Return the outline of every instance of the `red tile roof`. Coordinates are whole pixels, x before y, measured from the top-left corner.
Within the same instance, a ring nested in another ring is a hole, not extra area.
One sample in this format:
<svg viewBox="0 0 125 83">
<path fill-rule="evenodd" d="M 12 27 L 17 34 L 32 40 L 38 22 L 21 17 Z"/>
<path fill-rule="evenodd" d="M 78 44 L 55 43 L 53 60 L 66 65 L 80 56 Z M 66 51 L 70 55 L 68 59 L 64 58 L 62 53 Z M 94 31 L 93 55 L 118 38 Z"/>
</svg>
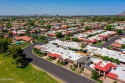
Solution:
<svg viewBox="0 0 125 83">
<path fill-rule="evenodd" d="M 93 40 L 88 40 L 88 42 L 94 43 L 98 40 L 95 39 L 91 39 Z"/>
<path fill-rule="evenodd" d="M 109 35 L 99 35 L 99 37 L 109 38 Z"/>
<path fill-rule="evenodd" d="M 114 47 L 116 47 L 121 48 L 122 44 L 117 42 L 115 42 L 111 45 Z"/>
<path fill-rule="evenodd" d="M 60 27 L 64 28 L 68 28 L 68 26 L 67 25 L 63 25 Z"/>
<path fill-rule="evenodd" d="M 102 61 L 101 61 L 95 65 L 94 68 L 105 72 L 109 70 L 111 67 L 115 68 L 116 66 L 115 65 L 111 63 L 107 63 L 104 67 L 100 66 L 102 63 Z"/>
<path fill-rule="evenodd" d="M 104 40 L 104 38 L 102 37 L 98 37 L 102 40 Z"/>
<path fill-rule="evenodd" d="M 105 76 L 111 77 L 109 78 L 117 79 L 118 76 L 116 76 L 118 75 L 110 72 Z"/>
<path fill-rule="evenodd" d="M 33 40 L 27 36 L 19 36 L 14 38 L 16 39 L 14 40 L 18 40 L 16 41 L 21 40 L 28 41 Z"/>
<path fill-rule="evenodd" d="M 92 32 L 92 30 L 88 30 L 85 32 Z"/>
<path fill-rule="evenodd" d="M 55 54 L 49 53 L 48 56 L 53 57 L 60 58 L 61 55 L 57 54 Z"/>
<path fill-rule="evenodd" d="M 57 36 L 54 34 L 46 34 L 49 36 Z"/>
<path fill-rule="evenodd" d="M 78 38 L 78 40 L 83 41 L 87 41 L 89 39 L 83 38 Z"/>
</svg>

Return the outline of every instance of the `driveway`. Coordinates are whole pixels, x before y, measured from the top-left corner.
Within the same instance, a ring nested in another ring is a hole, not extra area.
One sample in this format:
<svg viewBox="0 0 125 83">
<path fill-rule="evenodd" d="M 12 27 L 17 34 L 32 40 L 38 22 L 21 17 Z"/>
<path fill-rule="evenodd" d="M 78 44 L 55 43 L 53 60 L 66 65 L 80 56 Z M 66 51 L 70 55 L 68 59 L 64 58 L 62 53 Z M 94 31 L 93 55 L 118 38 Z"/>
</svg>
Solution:
<svg viewBox="0 0 125 83">
<path fill-rule="evenodd" d="M 96 82 L 91 80 L 87 78 L 74 73 L 68 70 L 54 64 L 50 62 L 38 57 L 33 54 L 32 53 L 32 48 L 35 46 L 33 45 L 30 46 L 24 49 L 24 53 L 25 53 L 27 58 L 29 58 L 33 59 L 31 63 L 46 71 L 51 74 L 60 79 L 67 83 L 96 83 Z"/>
</svg>

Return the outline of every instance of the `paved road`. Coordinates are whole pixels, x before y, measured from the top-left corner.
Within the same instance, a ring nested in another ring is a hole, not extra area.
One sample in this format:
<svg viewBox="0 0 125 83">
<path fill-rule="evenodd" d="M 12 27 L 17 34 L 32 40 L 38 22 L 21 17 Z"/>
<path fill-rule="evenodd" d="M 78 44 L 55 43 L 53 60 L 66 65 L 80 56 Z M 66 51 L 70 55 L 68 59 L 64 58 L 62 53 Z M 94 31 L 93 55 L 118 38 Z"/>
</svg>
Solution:
<svg viewBox="0 0 125 83">
<path fill-rule="evenodd" d="M 34 45 L 32 45 L 24 49 L 24 53 L 25 53 L 27 58 L 30 58 L 34 60 L 32 60 L 32 64 L 33 64 L 44 70 L 53 75 L 56 77 L 58 77 L 58 78 L 63 80 L 64 82 L 69 83 L 95 83 L 95 82 L 89 79 L 74 73 L 68 70 L 54 64 L 43 59 L 36 56 L 31 53 L 33 52 L 31 52 Z"/>
<path fill-rule="evenodd" d="M 105 47 L 105 48 L 113 43 L 115 43 L 113 42 L 119 38 L 119 36 L 116 36 L 110 39 L 105 43 L 99 46 L 100 47 Z"/>
<path fill-rule="evenodd" d="M 125 32 L 124 30 L 122 35 L 118 35 L 108 40 L 109 41 L 105 43 L 100 46 L 97 47 L 102 47 L 100 48 L 105 47 L 105 48 L 115 42 L 115 40 L 119 39 L 120 36 L 125 36 Z"/>
</svg>

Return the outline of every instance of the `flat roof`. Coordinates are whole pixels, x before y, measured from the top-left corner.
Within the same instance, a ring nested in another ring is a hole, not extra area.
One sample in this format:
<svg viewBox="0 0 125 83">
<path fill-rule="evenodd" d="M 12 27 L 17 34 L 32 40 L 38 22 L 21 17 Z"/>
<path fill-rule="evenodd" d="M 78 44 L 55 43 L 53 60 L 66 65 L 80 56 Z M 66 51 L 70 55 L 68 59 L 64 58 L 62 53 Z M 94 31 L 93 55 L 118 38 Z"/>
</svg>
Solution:
<svg viewBox="0 0 125 83">
<path fill-rule="evenodd" d="M 82 49 L 78 43 L 77 42 L 73 42 L 63 41 L 57 39 L 49 42 L 50 43 L 58 43 L 56 44 L 60 45 L 64 47 L 68 47 L 76 49 Z"/>
<path fill-rule="evenodd" d="M 40 50 L 44 49 L 44 50 L 49 52 L 53 54 L 57 54 L 62 55 L 60 56 L 64 59 L 69 59 L 75 61 L 82 57 L 84 57 L 80 54 L 74 52 L 76 51 L 73 51 L 59 47 L 56 47 L 56 45 L 50 44 L 46 44 L 41 46 L 44 47 Z"/>
<path fill-rule="evenodd" d="M 95 47 L 88 45 L 87 45 L 85 49 L 86 49 L 93 54 L 100 54 L 102 56 L 108 56 L 115 59 L 119 59 L 119 61 L 124 62 L 125 62 L 125 54 L 122 53 L 117 51 L 110 50 L 106 48 L 101 48 Z"/>
</svg>

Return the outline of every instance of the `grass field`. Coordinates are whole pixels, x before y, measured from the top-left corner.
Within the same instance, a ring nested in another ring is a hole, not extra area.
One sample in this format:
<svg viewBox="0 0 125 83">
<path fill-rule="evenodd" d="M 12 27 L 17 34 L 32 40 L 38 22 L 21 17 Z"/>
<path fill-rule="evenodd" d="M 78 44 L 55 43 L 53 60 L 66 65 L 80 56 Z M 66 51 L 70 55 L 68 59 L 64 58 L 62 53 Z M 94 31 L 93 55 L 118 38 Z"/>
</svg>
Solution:
<svg viewBox="0 0 125 83">
<path fill-rule="evenodd" d="M 24 69 L 16 68 L 14 64 L 12 64 L 13 60 L 13 59 L 5 57 L 4 58 L 1 54 L 0 57 L 0 83 L 59 83 L 58 81 L 53 78 L 45 72 L 34 68 L 30 63 L 29 66 Z M 4 77 L 6 80 L 3 80 Z M 7 79 L 10 78 L 10 80 Z"/>
</svg>

